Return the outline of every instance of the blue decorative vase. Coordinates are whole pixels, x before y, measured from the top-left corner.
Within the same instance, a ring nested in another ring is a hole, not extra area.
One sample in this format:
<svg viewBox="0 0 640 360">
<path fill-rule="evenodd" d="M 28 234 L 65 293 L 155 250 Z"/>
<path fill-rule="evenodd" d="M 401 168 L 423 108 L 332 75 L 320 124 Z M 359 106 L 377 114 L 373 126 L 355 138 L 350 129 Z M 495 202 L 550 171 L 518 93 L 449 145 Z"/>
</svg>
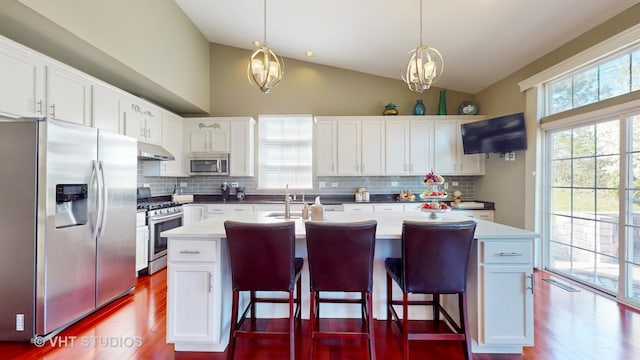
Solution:
<svg viewBox="0 0 640 360">
<path fill-rule="evenodd" d="M 439 93 L 440 95 L 439 100 L 438 115 L 447 115 L 446 104 L 445 94 L 445 90 L 440 90 Z"/>
<path fill-rule="evenodd" d="M 422 99 L 418 99 L 415 104 L 413 114 L 416 115 L 425 115 L 425 107 Z"/>
</svg>

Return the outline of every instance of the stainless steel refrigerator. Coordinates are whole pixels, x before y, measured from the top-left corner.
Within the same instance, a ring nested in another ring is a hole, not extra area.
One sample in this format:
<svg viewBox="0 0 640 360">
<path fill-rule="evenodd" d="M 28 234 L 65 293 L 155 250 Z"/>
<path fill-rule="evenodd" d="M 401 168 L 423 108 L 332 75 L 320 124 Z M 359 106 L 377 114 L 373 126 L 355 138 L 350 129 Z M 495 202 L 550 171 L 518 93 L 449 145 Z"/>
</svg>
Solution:
<svg viewBox="0 0 640 360">
<path fill-rule="evenodd" d="M 135 224 L 137 169 L 137 143 L 135 139 L 89 127 L 48 119 L 0 119 L 0 251 L 0 341 L 33 341 L 52 336 L 64 328 L 131 290 L 135 283 Z"/>
</svg>

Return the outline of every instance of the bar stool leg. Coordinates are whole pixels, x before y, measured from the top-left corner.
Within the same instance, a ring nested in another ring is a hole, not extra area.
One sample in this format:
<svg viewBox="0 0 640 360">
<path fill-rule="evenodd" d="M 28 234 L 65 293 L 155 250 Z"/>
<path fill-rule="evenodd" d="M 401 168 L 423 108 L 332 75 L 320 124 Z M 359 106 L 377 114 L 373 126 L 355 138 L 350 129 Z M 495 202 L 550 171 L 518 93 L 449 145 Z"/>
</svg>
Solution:
<svg viewBox="0 0 640 360">
<path fill-rule="evenodd" d="M 237 328 L 238 312 L 239 292 L 234 290 L 232 297 L 232 309 L 231 320 L 230 333 L 227 357 L 228 360 L 232 360 L 234 358 L 234 354 L 236 342 L 235 332 Z"/>
<path fill-rule="evenodd" d="M 463 349 L 465 360 L 471 360 L 472 358 L 471 346 L 469 330 L 468 321 L 467 302 L 466 293 L 458 293 L 459 303 L 459 311 L 461 319 L 460 320 L 461 332 L 464 332 L 465 337 L 463 345 Z"/>
<path fill-rule="evenodd" d="M 438 326 L 438 323 L 440 319 L 440 294 L 436 293 L 434 293 L 433 295 L 432 293 L 433 311 L 433 317 L 435 324 L 435 326 Z"/>
<path fill-rule="evenodd" d="M 289 290 L 289 346 L 290 360 L 295 360 L 295 323 L 294 304 L 296 300 L 294 298 L 294 292 Z"/>
<path fill-rule="evenodd" d="M 310 342 L 309 347 L 310 348 L 309 353 L 309 360 L 312 360 L 314 348 L 314 333 L 316 330 L 315 308 L 316 304 L 315 299 L 315 292 L 311 290 L 310 295 L 310 317 L 309 322 L 310 326 L 309 337 Z"/>
<path fill-rule="evenodd" d="M 391 321 L 389 320 L 393 320 L 391 311 L 392 301 L 393 301 L 392 296 L 392 280 L 388 272 L 387 271 L 386 278 L 386 287 L 387 307 L 386 306 L 387 314 L 387 327 L 391 327 Z"/>
<path fill-rule="evenodd" d="M 250 297 L 251 311 L 250 309 L 251 314 L 251 318 L 250 323 L 251 327 L 251 331 L 256 331 L 256 317 L 257 319 L 256 310 L 256 296 L 255 291 L 250 291 Z"/>
<path fill-rule="evenodd" d="M 409 360 L 409 331 L 408 300 L 408 293 L 403 291 L 403 309 L 402 330 L 403 360 Z"/>
<path fill-rule="evenodd" d="M 366 308 L 367 306 L 367 317 L 368 335 L 369 351 L 371 360 L 375 360 L 376 358 L 375 341 L 373 321 L 373 313 L 372 309 L 373 305 L 372 299 L 372 295 L 369 291 L 367 294 Z"/>
</svg>

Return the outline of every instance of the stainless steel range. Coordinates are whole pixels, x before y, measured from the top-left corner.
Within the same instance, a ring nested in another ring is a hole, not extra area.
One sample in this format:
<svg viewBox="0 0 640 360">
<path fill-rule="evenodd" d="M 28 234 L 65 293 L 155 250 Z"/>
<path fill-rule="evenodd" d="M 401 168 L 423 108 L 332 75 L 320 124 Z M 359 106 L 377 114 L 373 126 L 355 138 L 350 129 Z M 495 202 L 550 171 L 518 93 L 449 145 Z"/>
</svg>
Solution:
<svg viewBox="0 0 640 360">
<path fill-rule="evenodd" d="M 137 208 L 146 210 L 146 214 L 147 224 L 149 228 L 149 235 L 148 274 L 152 274 L 166 267 L 167 263 L 167 238 L 159 235 L 164 231 L 179 227 L 183 225 L 183 209 L 181 204 L 170 201 L 152 201 L 150 188 L 141 186 L 138 190 L 138 199 Z"/>
</svg>

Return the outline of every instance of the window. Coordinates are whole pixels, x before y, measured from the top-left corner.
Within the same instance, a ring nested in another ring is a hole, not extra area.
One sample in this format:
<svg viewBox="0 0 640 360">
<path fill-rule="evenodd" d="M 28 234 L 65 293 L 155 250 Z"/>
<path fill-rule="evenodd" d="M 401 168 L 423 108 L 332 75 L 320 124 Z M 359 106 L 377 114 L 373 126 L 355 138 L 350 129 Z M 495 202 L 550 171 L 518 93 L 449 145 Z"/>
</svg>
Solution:
<svg viewBox="0 0 640 360">
<path fill-rule="evenodd" d="M 635 115 L 628 119 L 629 124 L 627 152 L 627 175 L 626 198 L 627 202 L 626 211 L 627 215 L 624 267 L 626 275 L 625 296 L 633 301 L 640 302 L 640 115 Z"/>
<path fill-rule="evenodd" d="M 619 214 L 620 156 L 619 152 L 620 132 L 620 122 L 616 120 L 608 120 L 593 124 L 580 126 L 566 130 L 555 131 L 548 134 L 549 144 L 548 216 L 549 236 L 549 269 L 573 277 L 592 286 L 614 294 L 618 291 L 619 266 L 618 261 L 619 227 L 620 220 Z"/>
<path fill-rule="evenodd" d="M 547 116 L 593 103 L 640 89 L 640 49 L 636 48 L 627 49 L 594 65 L 587 66 L 546 84 Z"/>
<path fill-rule="evenodd" d="M 258 177 L 258 189 L 284 189 L 287 184 L 292 189 L 312 189 L 312 149 L 313 119 L 311 115 L 258 115 L 258 151 L 259 172 Z"/>
</svg>

